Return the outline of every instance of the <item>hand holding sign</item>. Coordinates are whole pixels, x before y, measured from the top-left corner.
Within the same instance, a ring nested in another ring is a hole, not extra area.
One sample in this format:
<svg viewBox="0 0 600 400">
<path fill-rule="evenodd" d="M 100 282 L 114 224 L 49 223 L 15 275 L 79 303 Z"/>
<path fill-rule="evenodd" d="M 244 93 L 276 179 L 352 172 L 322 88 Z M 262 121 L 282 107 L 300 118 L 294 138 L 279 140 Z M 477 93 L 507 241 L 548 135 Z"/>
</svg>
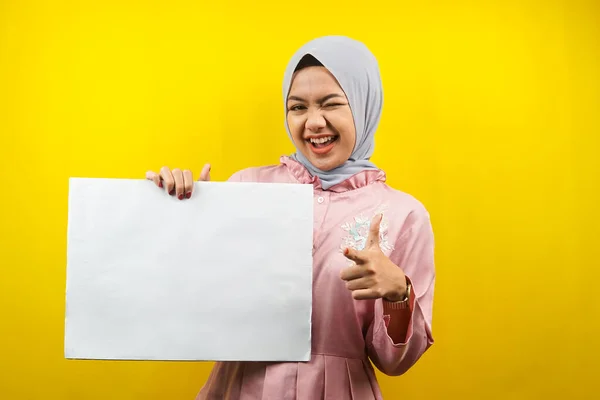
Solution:
<svg viewBox="0 0 600 400">
<path fill-rule="evenodd" d="M 161 168 L 160 172 L 148 171 L 146 174 L 146 179 L 152 181 L 160 188 L 164 188 L 167 193 L 172 196 L 177 196 L 181 200 L 187 198 L 191 198 L 194 186 L 193 175 L 190 170 L 183 170 L 176 168 L 172 170 L 165 166 Z M 206 164 L 202 170 L 198 181 L 210 181 L 210 164 Z"/>
</svg>

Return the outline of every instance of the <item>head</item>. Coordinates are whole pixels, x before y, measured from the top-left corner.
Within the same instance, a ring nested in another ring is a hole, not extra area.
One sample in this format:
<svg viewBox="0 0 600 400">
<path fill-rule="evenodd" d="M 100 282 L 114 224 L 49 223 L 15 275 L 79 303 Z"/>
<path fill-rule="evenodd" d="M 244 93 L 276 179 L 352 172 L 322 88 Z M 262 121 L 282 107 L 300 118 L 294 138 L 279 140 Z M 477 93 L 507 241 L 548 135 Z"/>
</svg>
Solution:
<svg viewBox="0 0 600 400">
<path fill-rule="evenodd" d="M 322 171 L 330 171 L 344 164 L 350 157 L 354 149 L 356 141 L 356 131 L 352 112 L 346 94 L 330 71 L 311 55 L 306 55 L 302 59 L 295 70 L 287 99 L 287 125 L 293 142 L 297 150 L 316 168 Z"/>
<path fill-rule="evenodd" d="M 307 168 L 311 174 L 320 177 L 325 189 L 365 169 L 377 169 L 370 161 L 374 148 L 374 135 L 380 119 L 383 100 L 383 94 L 378 64 L 375 58 L 365 45 L 355 40 L 341 36 L 327 36 L 310 41 L 297 51 L 288 64 L 284 78 L 283 91 L 287 131 L 297 150 L 293 157 Z"/>
</svg>

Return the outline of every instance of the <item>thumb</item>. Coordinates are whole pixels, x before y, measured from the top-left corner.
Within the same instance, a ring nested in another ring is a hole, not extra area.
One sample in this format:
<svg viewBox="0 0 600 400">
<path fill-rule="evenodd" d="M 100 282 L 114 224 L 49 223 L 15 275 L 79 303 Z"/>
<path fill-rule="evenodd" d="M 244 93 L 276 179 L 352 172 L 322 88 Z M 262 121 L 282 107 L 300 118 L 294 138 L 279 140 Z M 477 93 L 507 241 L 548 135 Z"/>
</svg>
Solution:
<svg viewBox="0 0 600 400">
<path fill-rule="evenodd" d="M 210 181 L 210 175 L 211 165 L 209 164 L 204 165 L 199 178 L 198 181 Z"/>
<path fill-rule="evenodd" d="M 371 247 L 375 246 L 379 247 L 380 225 L 384 214 L 377 214 L 372 220 L 370 225 L 369 234 L 367 241 L 367 246 Z"/>
</svg>

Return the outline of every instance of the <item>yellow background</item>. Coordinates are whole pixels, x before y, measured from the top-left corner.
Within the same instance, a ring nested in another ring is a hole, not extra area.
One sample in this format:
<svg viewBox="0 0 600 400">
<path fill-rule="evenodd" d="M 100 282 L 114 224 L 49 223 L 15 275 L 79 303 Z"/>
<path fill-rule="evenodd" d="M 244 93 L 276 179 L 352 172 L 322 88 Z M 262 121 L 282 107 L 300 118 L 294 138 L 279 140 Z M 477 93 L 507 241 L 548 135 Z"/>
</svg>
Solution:
<svg viewBox="0 0 600 400">
<path fill-rule="evenodd" d="M 103 1 L 99 2 L 0 0 L 0 164 L 3 184 L 0 212 L 0 399 L 192 399 L 209 374 L 210 363 L 112 362 L 64 361 L 63 332 L 68 176 L 143 178 L 145 171 L 167 165 L 199 170 L 205 161 L 213 163 L 213 178 L 223 180 L 242 167 L 274 163 L 293 150 L 284 129 L 280 87 L 285 64 L 293 52 L 308 39 L 325 34 L 346 34 L 366 42 L 380 60 L 385 90 L 385 107 L 374 160 L 387 171 L 390 185 L 417 196 L 431 211 L 437 240 L 437 282 L 433 326 L 436 344 L 404 377 L 380 377 L 385 399 L 591 399 L 599 394 L 600 320 L 600 187 L 600 3 L 583 1 L 410 2 L 406 1 L 282 2 L 259 6 L 250 1 Z"/>
</svg>

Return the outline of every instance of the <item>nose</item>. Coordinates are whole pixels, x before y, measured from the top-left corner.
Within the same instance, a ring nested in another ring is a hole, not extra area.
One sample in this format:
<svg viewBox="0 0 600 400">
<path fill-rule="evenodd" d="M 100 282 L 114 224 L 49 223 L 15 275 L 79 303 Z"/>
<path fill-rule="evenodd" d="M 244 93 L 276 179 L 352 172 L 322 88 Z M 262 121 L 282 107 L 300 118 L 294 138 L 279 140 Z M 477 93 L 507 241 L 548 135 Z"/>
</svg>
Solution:
<svg viewBox="0 0 600 400">
<path fill-rule="evenodd" d="M 309 111 L 306 123 L 306 128 L 311 131 L 317 133 L 322 129 L 326 127 L 326 121 L 322 114 L 317 109 Z"/>
</svg>

